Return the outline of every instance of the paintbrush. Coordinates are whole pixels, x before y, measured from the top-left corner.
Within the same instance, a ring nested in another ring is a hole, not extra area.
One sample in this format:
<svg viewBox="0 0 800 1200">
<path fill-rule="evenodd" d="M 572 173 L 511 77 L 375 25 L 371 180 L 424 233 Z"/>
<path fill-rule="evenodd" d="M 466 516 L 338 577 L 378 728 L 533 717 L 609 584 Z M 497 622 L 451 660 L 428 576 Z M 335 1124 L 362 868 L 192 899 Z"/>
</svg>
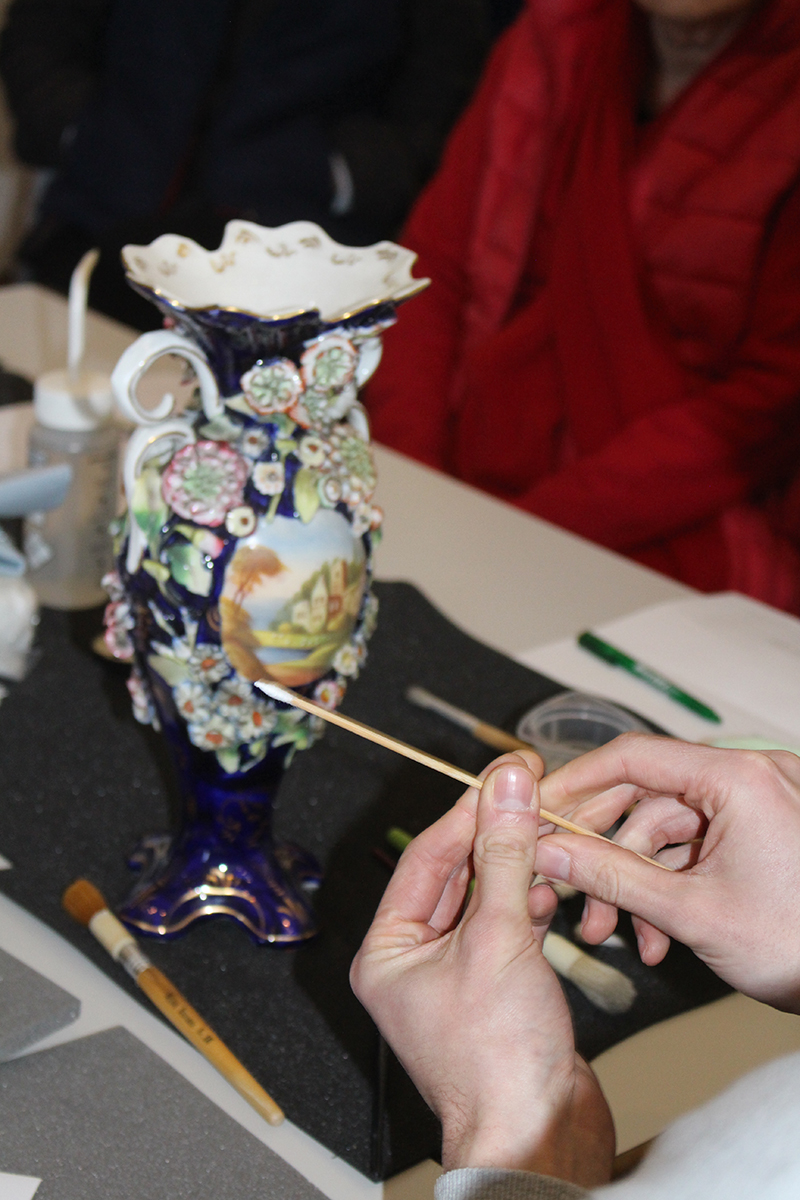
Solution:
<svg viewBox="0 0 800 1200">
<path fill-rule="evenodd" d="M 359 721 L 324 707 L 291 690 L 271 681 L 257 680 L 254 685 L 270 698 L 300 709 L 439 772 L 469 786 L 481 789 L 483 782 L 480 778 L 456 766 L 379 731 Z M 540 809 L 541 819 L 567 831 L 597 839 L 615 845 L 610 839 L 544 809 Z M 667 866 L 632 850 L 627 850 L 640 858 L 665 870 L 672 870 Z"/>
<path fill-rule="evenodd" d="M 121 963 L 139 987 L 162 1013 L 208 1060 L 268 1123 L 278 1126 L 284 1119 L 283 1112 L 182 995 L 158 969 L 152 965 L 131 934 L 111 912 L 99 890 L 87 880 L 79 879 L 67 888 L 62 897 L 63 908 L 77 921 L 86 926 L 115 960 Z"/>
<path fill-rule="evenodd" d="M 500 728 L 484 721 L 472 714 L 440 698 L 424 688 L 415 685 L 409 687 L 406 692 L 406 698 L 415 705 L 433 711 L 470 732 L 475 739 L 502 751 L 513 751 L 521 749 L 536 749 L 531 744 L 520 739 Z"/>
</svg>

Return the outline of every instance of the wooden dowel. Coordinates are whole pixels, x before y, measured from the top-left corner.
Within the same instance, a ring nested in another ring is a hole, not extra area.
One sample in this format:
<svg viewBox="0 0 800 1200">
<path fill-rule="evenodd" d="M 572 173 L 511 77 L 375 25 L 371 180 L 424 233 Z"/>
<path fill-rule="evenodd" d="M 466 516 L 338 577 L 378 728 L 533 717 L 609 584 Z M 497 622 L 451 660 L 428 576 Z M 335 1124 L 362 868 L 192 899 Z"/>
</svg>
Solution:
<svg viewBox="0 0 800 1200">
<path fill-rule="evenodd" d="M 333 710 L 326 709 L 303 696 L 281 685 L 259 679 L 254 685 L 272 698 L 298 708 L 351 732 L 454 779 L 466 785 L 481 789 L 483 782 L 480 778 L 437 757 L 383 733 L 361 722 Z M 578 825 L 545 809 L 540 809 L 541 819 L 567 831 L 590 837 L 615 845 L 610 839 L 601 834 Z M 635 851 L 629 851 L 638 857 L 665 870 L 672 869 Z"/>
</svg>

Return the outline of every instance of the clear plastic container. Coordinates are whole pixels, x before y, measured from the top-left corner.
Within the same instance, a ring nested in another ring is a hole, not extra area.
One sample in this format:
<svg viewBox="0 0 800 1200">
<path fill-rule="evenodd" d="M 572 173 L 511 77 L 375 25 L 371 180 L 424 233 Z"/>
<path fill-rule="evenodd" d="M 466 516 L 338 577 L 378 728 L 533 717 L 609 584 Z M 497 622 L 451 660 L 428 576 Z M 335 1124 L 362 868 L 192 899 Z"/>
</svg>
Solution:
<svg viewBox="0 0 800 1200">
<path fill-rule="evenodd" d="M 541 754 L 548 772 L 579 756 L 608 742 L 622 733 L 631 731 L 652 732 L 651 727 L 628 711 L 604 699 L 580 692 L 570 691 L 558 695 L 537 705 L 523 716 L 518 723 L 516 733 L 519 738 L 531 744 Z"/>
<path fill-rule="evenodd" d="M 42 604 L 61 609 L 87 609 L 108 600 L 100 581 L 113 564 L 112 538 L 108 528 L 118 509 L 118 464 L 122 429 L 107 418 L 111 403 L 110 388 L 106 376 L 91 376 L 80 391 L 70 394 L 66 372 L 56 372 L 37 381 L 34 402 L 37 419 L 31 431 L 29 443 L 29 464 L 35 467 L 67 462 L 72 469 L 72 481 L 63 505 L 50 511 L 29 513 L 24 525 L 24 547 L 28 565 L 28 577 Z"/>
</svg>

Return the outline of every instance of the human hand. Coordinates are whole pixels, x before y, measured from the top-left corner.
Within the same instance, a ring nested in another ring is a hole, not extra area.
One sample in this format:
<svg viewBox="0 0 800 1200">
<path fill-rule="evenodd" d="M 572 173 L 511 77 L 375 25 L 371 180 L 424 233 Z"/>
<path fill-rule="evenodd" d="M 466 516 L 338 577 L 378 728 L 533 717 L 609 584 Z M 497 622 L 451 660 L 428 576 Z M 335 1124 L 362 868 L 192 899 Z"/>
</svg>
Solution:
<svg viewBox="0 0 800 1200">
<path fill-rule="evenodd" d="M 542 944 L 557 901 L 547 885 L 531 888 L 537 844 L 539 758 L 526 752 L 504 756 L 488 773 L 480 794 L 472 787 L 447 814 L 410 844 L 400 861 L 353 966 L 351 984 L 443 1125 L 443 1163 L 445 1167 L 488 1166 L 534 1170 L 592 1187 L 609 1179 L 614 1148 L 613 1124 L 593 1072 L 575 1053 L 571 1019 L 560 985 L 542 953 Z M 473 864 L 476 885 L 462 916 Z"/>
<path fill-rule="evenodd" d="M 619 907 L 632 914 L 641 957 L 649 966 L 662 961 L 672 936 L 685 943 L 725 981 L 746 994 L 787 1011 L 800 1012 L 800 758 L 785 751 L 758 752 L 719 749 L 637 734 L 624 736 L 560 768 L 542 782 L 542 804 L 596 831 L 607 829 L 635 802 L 636 806 L 613 840 L 676 869 L 672 874 L 596 840 L 558 832 L 540 842 L 536 868 L 547 878 L 568 882 L 589 896 L 581 926 L 586 941 L 600 943 L 614 930 Z"/>
</svg>

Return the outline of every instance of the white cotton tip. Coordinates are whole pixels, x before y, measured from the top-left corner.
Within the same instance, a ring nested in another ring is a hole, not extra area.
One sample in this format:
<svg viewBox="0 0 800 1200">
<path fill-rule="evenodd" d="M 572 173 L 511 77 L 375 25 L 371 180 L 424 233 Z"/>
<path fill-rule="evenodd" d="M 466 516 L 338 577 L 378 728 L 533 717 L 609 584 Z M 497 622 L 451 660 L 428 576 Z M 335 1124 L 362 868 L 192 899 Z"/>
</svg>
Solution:
<svg viewBox="0 0 800 1200">
<path fill-rule="evenodd" d="M 274 682 L 263 680 L 257 680 L 254 685 L 271 698 L 290 705 L 295 705 L 295 699 L 291 692 Z"/>
<path fill-rule="evenodd" d="M 544 956 L 557 973 L 571 982 L 596 1006 L 609 1013 L 619 1013 L 627 1011 L 633 1003 L 637 994 L 635 986 L 621 971 L 596 959 L 559 934 L 549 932 L 545 938 L 543 949 Z"/>
</svg>

